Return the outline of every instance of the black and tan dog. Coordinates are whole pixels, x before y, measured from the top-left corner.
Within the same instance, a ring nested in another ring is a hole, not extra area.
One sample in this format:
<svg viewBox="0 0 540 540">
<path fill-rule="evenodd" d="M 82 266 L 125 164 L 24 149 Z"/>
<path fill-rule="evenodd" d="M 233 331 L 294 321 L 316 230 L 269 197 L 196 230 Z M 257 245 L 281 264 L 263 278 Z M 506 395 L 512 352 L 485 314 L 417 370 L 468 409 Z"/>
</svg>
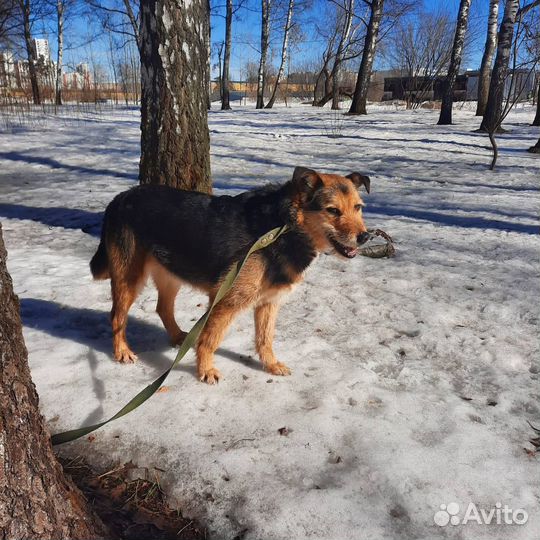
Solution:
<svg viewBox="0 0 540 540">
<path fill-rule="evenodd" d="M 229 292 L 214 309 L 198 341 L 197 348 L 198 376 L 211 385 L 219 380 L 221 374 L 213 366 L 213 356 L 233 318 L 243 309 L 253 305 L 255 309 L 256 349 L 266 370 L 275 375 L 290 375 L 290 369 L 275 358 L 272 347 L 275 323 L 280 297 L 303 279 L 303 273 L 318 253 L 330 250 L 346 258 L 353 258 L 357 252 L 357 246 L 367 240 L 368 236 L 362 217 L 362 201 L 357 190 L 363 185 L 369 193 L 369 177 L 356 173 L 345 176 L 318 173 L 309 169 L 297 167 L 291 180 L 282 185 L 264 187 L 234 196 L 214 196 L 155 185 L 138 186 L 116 196 L 106 209 L 100 245 L 90 264 L 94 279 L 111 279 L 113 346 L 116 359 L 127 364 L 137 359 L 127 344 L 125 333 L 128 311 L 150 275 L 158 290 L 157 311 L 173 343 L 180 344 L 186 335 L 177 325 L 174 315 L 174 303 L 181 284 L 186 283 L 207 292 L 212 302 L 222 280 L 233 263 L 243 258 L 253 243 L 269 230 L 287 224 L 291 229 L 266 248 L 251 256 Z"/>
</svg>

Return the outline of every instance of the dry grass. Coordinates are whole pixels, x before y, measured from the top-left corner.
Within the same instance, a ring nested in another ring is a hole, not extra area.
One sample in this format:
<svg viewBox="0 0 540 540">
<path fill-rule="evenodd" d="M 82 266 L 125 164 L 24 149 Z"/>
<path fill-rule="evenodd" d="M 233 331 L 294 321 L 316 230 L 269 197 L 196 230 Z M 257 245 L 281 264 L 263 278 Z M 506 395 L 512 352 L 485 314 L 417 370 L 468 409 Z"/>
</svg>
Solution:
<svg viewBox="0 0 540 540">
<path fill-rule="evenodd" d="M 122 540 L 139 540 L 143 539 L 162 540 L 199 540 L 207 538 L 207 531 L 196 522 L 183 516 L 180 510 L 169 506 L 161 486 L 161 477 L 164 471 L 157 468 L 140 468 L 130 462 L 113 468 L 98 475 L 80 456 L 73 459 L 59 458 L 65 473 L 71 477 L 106 525 Z"/>
</svg>

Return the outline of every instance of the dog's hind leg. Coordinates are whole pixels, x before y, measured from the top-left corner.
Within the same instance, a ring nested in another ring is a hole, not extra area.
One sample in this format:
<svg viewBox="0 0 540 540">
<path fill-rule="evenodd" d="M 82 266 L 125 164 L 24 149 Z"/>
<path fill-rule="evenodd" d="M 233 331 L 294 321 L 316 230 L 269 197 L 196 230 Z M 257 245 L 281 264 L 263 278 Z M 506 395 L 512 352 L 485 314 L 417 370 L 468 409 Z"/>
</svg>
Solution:
<svg viewBox="0 0 540 540">
<path fill-rule="evenodd" d="M 181 286 L 181 281 L 156 262 L 152 264 L 151 271 L 152 277 L 158 290 L 158 300 L 156 310 L 169 336 L 172 345 L 179 346 L 186 337 L 187 333 L 181 330 L 175 319 L 174 312 L 175 299 Z"/>
<path fill-rule="evenodd" d="M 116 360 L 122 363 L 132 363 L 138 358 L 130 348 L 126 339 L 126 329 L 129 310 L 144 284 L 146 278 L 144 270 L 144 254 L 135 252 L 126 262 L 113 247 L 111 255 L 111 261 L 115 261 L 111 265 L 111 280 L 112 302 L 111 318 L 113 337 L 113 349 Z"/>
<path fill-rule="evenodd" d="M 292 372 L 285 364 L 278 362 L 274 354 L 272 344 L 274 336 L 275 324 L 279 305 L 275 303 L 266 303 L 256 306 L 254 313 L 255 319 L 256 349 L 266 371 L 275 375 L 288 375 Z"/>
</svg>

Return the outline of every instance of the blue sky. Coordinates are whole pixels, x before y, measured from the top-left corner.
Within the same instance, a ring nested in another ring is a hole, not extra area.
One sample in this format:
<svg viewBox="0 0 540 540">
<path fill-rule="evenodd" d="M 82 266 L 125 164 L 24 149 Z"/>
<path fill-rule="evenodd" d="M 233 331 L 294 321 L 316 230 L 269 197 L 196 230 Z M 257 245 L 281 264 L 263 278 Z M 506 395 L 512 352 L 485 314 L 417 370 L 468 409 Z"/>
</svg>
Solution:
<svg viewBox="0 0 540 540">
<path fill-rule="evenodd" d="M 248 0 L 248 9 L 241 10 L 233 24 L 233 45 L 231 63 L 232 79 L 242 78 L 243 68 L 248 61 L 257 62 L 260 26 L 259 0 Z M 92 36 L 100 30 L 98 23 L 90 24 L 86 17 L 76 17 L 68 22 L 66 32 L 67 49 L 65 55 L 65 62 L 73 65 L 79 62 L 92 63 L 92 59 L 107 69 L 108 40 L 103 38 L 92 42 Z M 298 69 L 310 58 L 320 57 L 324 43 L 316 34 L 315 30 L 308 20 L 315 18 L 321 23 L 325 3 L 331 0 L 313 0 L 312 9 L 303 15 L 300 23 L 302 30 L 302 40 L 293 47 L 291 58 L 291 71 Z M 485 38 L 487 10 L 487 0 L 475 0 L 472 4 L 469 26 L 472 38 L 470 52 L 462 67 L 475 69 L 479 67 Z M 431 11 L 446 10 L 453 17 L 457 16 L 459 0 L 424 0 L 424 8 Z M 52 54 L 56 54 L 54 30 L 54 20 L 47 24 L 41 24 L 35 29 L 36 37 L 45 37 L 49 38 Z M 216 15 L 212 17 L 212 42 L 217 43 L 224 39 L 224 18 Z M 275 61 L 282 39 L 276 34 L 273 41 Z M 375 67 L 380 69 L 386 67 L 379 55 Z M 224 4 L 224 0 L 214 4 Z"/>
<path fill-rule="evenodd" d="M 239 13 L 240 20 L 234 20 L 233 27 L 232 75 L 234 79 L 241 77 L 241 69 L 247 60 L 257 60 L 257 51 L 252 47 L 258 47 L 260 28 L 260 16 L 258 12 L 244 10 Z M 469 54 L 462 68 L 479 69 L 486 34 L 487 0 L 477 0 L 472 2 L 470 17 L 470 28 L 472 41 Z M 324 44 L 316 34 L 314 29 L 309 25 L 304 25 L 304 38 L 293 52 L 291 62 L 291 72 L 297 67 L 301 66 L 305 59 L 315 55 L 321 55 Z M 447 10 L 453 17 L 457 17 L 459 5 L 459 0 L 425 0 L 424 7 L 428 11 Z M 224 39 L 224 18 L 214 16 L 212 23 L 212 41 L 216 42 Z M 330 0 L 315 0 L 312 15 L 320 15 L 324 7 L 323 3 Z M 376 68 L 385 68 L 380 57 L 376 62 Z M 279 48 L 281 40 L 277 39 L 274 44 Z"/>
</svg>

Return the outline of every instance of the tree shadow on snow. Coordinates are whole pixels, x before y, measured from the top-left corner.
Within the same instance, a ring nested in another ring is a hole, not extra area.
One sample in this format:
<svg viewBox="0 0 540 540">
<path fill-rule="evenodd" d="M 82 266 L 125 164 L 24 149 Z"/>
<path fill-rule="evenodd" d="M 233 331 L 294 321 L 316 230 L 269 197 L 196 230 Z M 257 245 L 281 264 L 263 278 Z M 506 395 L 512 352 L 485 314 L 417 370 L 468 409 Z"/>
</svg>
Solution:
<svg viewBox="0 0 540 540">
<path fill-rule="evenodd" d="M 65 169 L 71 171 L 88 174 L 125 178 L 132 180 L 138 180 L 138 174 L 112 170 L 110 169 L 98 169 L 77 165 L 66 164 L 51 158 L 40 156 L 33 156 L 23 153 L 12 151 L 8 152 L 0 152 L 0 159 L 4 159 L 18 162 L 22 161 L 31 164 L 36 164 L 48 166 L 54 169 Z"/>
<path fill-rule="evenodd" d="M 430 222 L 444 226 L 448 226 L 479 229 L 483 230 L 488 229 L 527 234 L 536 235 L 540 232 L 540 228 L 538 224 L 534 225 L 530 224 L 513 223 L 506 221 L 501 221 L 483 218 L 484 217 L 452 215 L 412 208 L 389 207 L 380 205 L 370 204 L 366 212 L 388 216 L 395 216 Z"/>
<path fill-rule="evenodd" d="M 101 225 L 103 217 L 103 212 L 91 212 L 85 210 L 61 207 L 49 207 L 45 208 L 27 206 L 19 204 L 14 204 L 0 203 L 0 216 L 9 219 L 14 219 L 29 220 L 39 222 L 51 227 L 62 227 L 68 229 L 79 229 L 86 233 L 96 237 L 100 237 Z"/>
</svg>

